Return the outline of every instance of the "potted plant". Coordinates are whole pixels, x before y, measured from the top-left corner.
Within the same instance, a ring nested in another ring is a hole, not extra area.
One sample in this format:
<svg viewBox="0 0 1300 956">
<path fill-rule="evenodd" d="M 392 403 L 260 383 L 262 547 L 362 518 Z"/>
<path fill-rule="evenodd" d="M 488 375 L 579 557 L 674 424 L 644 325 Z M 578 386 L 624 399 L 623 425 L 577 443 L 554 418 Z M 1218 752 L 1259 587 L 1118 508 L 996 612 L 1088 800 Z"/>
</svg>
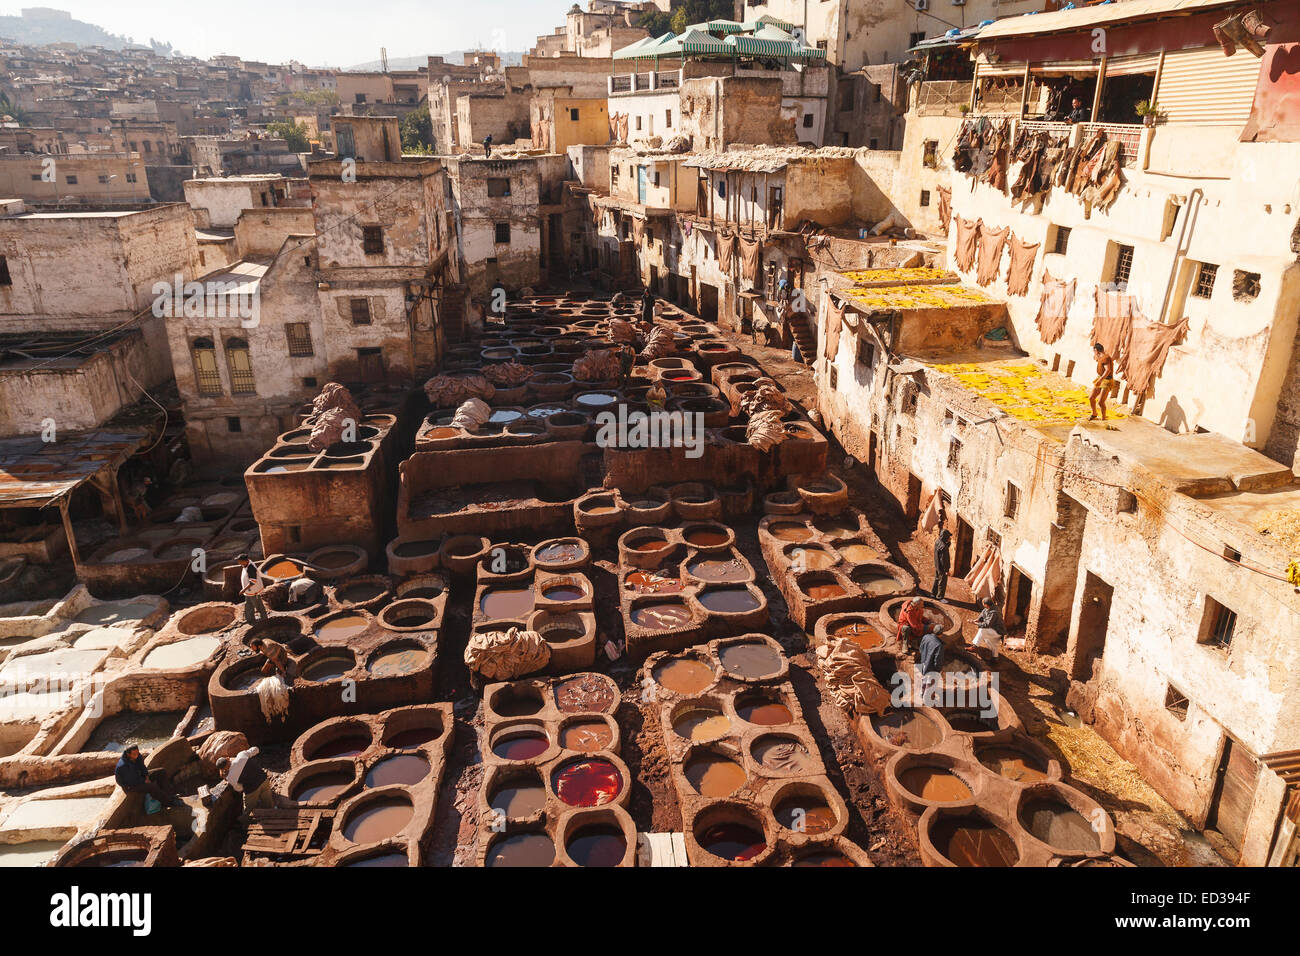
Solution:
<svg viewBox="0 0 1300 956">
<path fill-rule="evenodd" d="M 969 113 L 971 109 L 970 105 L 967 103 L 961 103 L 958 107 L 960 113 L 965 114 Z"/>
<path fill-rule="evenodd" d="M 1135 113 L 1142 119 L 1143 125 L 1150 127 L 1155 125 L 1155 123 L 1160 114 L 1160 110 L 1158 105 L 1155 101 L 1142 100 L 1135 103 Z"/>
</svg>

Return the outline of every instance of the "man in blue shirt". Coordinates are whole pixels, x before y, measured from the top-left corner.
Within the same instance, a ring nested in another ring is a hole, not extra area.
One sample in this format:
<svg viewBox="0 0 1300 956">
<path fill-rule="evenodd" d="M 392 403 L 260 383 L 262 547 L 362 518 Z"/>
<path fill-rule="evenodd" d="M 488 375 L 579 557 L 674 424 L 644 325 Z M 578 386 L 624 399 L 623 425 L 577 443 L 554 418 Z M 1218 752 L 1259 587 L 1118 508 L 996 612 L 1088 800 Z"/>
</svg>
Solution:
<svg viewBox="0 0 1300 956">
<path fill-rule="evenodd" d="M 143 793 L 153 797 L 168 808 L 174 807 L 180 800 L 165 787 L 166 775 L 161 769 L 150 773 L 138 746 L 133 744 L 126 748 L 115 767 L 115 781 L 126 793 Z"/>
<path fill-rule="evenodd" d="M 937 675 L 940 671 L 944 662 L 945 649 L 941 639 L 942 625 L 937 623 L 932 625 L 930 629 L 921 640 L 918 652 L 918 660 L 923 676 L 928 677 L 933 674 Z"/>
</svg>

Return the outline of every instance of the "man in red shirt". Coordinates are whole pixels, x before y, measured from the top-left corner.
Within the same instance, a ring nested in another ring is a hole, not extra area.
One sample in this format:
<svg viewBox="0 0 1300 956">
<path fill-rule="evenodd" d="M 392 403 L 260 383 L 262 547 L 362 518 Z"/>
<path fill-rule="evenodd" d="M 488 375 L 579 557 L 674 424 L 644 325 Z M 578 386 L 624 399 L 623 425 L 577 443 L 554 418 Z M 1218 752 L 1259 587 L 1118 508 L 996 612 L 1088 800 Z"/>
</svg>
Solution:
<svg viewBox="0 0 1300 956">
<path fill-rule="evenodd" d="M 898 624 L 898 634 L 901 640 L 908 642 L 919 641 L 926 631 L 921 597 L 915 597 L 905 605 L 899 615 Z"/>
</svg>

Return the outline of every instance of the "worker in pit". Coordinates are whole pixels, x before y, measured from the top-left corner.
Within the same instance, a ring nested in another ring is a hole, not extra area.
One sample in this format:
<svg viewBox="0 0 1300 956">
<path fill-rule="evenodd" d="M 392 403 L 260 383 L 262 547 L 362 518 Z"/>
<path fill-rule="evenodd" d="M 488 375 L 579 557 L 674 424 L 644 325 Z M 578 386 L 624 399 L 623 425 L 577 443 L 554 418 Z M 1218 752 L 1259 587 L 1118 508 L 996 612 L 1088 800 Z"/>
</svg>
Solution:
<svg viewBox="0 0 1300 956">
<path fill-rule="evenodd" d="M 920 640 L 926 632 L 923 604 L 921 597 L 914 597 L 900 611 L 898 621 L 898 635 L 901 640 L 908 643 Z"/>
<path fill-rule="evenodd" d="M 1088 421 L 1097 420 L 1099 410 L 1102 422 L 1107 420 L 1106 400 L 1118 390 L 1118 382 L 1114 377 L 1114 360 L 1101 343 L 1095 343 L 1094 349 L 1097 365 L 1097 374 L 1089 399 L 1092 412 Z"/>
<path fill-rule="evenodd" d="M 259 751 L 258 747 L 251 747 L 238 753 L 233 759 L 223 756 L 216 761 L 216 767 L 226 784 L 242 796 L 245 813 L 258 808 L 270 808 L 274 806 L 274 797 L 270 778 L 258 760 Z"/>
<path fill-rule="evenodd" d="M 241 569 L 240 595 L 245 599 L 244 615 L 246 623 L 251 624 L 270 617 L 262 595 L 265 590 L 265 584 L 258 569 L 251 564 L 251 559 L 247 553 L 241 553 L 236 560 Z"/>
<path fill-rule="evenodd" d="M 290 663 L 287 648 L 279 642 L 269 638 L 264 638 L 259 636 L 252 639 L 249 643 L 250 648 L 264 659 L 261 670 L 268 676 L 273 673 L 277 674 L 289 684 L 290 679 L 289 675 Z"/>
</svg>

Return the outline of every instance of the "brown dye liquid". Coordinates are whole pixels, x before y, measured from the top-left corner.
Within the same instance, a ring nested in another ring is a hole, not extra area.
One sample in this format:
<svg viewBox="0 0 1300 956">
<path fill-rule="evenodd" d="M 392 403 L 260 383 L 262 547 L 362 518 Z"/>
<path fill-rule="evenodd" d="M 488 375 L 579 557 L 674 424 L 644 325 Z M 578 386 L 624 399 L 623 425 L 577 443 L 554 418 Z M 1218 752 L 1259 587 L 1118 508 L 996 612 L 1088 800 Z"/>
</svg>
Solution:
<svg viewBox="0 0 1300 956">
<path fill-rule="evenodd" d="M 704 528 L 698 528 L 690 530 L 685 536 L 685 540 L 688 544 L 699 547 L 714 547 L 727 544 L 730 540 L 730 535 L 724 531 Z"/>
<path fill-rule="evenodd" d="M 752 747 L 753 758 L 768 769 L 785 773 L 796 774 L 810 772 L 815 766 L 805 746 L 794 738 L 776 735 L 760 738 Z"/>
<path fill-rule="evenodd" d="M 367 857 L 361 860 L 341 864 L 345 867 L 393 868 L 410 866 L 406 852 L 390 852 Z"/>
<path fill-rule="evenodd" d="M 383 585 L 376 583 L 360 583 L 346 586 L 338 593 L 338 597 L 341 602 L 347 604 L 354 604 L 363 603 L 377 598 L 384 593 L 386 589 Z"/>
<path fill-rule="evenodd" d="M 639 626 L 656 629 L 670 629 L 682 627 L 690 623 L 691 617 L 689 610 L 682 604 L 666 602 L 662 603 L 650 604 L 632 610 L 631 621 Z"/>
<path fill-rule="evenodd" d="M 807 541 L 813 537 L 813 531 L 804 525 L 792 522 L 777 522 L 769 525 L 767 529 L 770 534 L 779 540 L 798 542 Z"/>
<path fill-rule="evenodd" d="M 354 756 L 359 754 L 370 746 L 372 740 L 368 735 L 353 734 L 337 737 L 325 742 L 312 752 L 310 759 L 337 758 Z"/>
<path fill-rule="evenodd" d="M 500 588 L 488 590 L 481 599 L 481 610 L 486 618 L 495 620 L 516 618 L 531 612 L 534 607 L 534 599 L 532 590 L 527 588 Z"/>
<path fill-rule="evenodd" d="M 428 626 L 433 620 L 433 616 L 425 612 L 415 612 L 405 616 L 394 619 L 390 621 L 391 627 L 408 629 Z"/>
<path fill-rule="evenodd" d="M 564 713 L 574 713 L 600 711 L 608 711 L 613 705 L 616 698 L 615 691 L 607 680 L 591 673 L 566 680 L 558 684 L 554 690 L 557 708 Z"/>
<path fill-rule="evenodd" d="M 1048 777 L 1037 761 L 1021 751 L 1011 748 L 989 748 L 978 751 L 977 755 L 983 765 L 999 775 L 1011 780 L 1024 783 L 1031 783 L 1044 780 Z"/>
<path fill-rule="evenodd" d="M 855 577 L 854 579 L 869 596 L 881 596 L 891 593 L 899 588 L 898 582 L 891 576 L 881 573 L 870 573 Z"/>
<path fill-rule="evenodd" d="M 858 522 L 842 517 L 832 517 L 815 520 L 814 526 L 824 534 L 856 533 L 859 529 Z"/>
<path fill-rule="evenodd" d="M 978 733 L 992 731 L 997 729 L 996 720 L 985 718 L 975 711 L 965 710 L 944 710 L 943 716 L 953 730 L 966 733 Z"/>
<path fill-rule="evenodd" d="M 356 560 L 356 555 L 345 551 L 338 551 L 336 552 L 330 552 L 316 558 L 314 563 L 319 566 L 331 569 L 335 569 L 347 566 Z"/>
<path fill-rule="evenodd" d="M 430 768 L 427 758 L 419 754 L 397 754 L 381 760 L 372 767 L 365 777 L 366 788 L 376 788 L 395 784 L 412 785 L 420 782 L 428 775 Z"/>
<path fill-rule="evenodd" d="M 714 682 L 715 676 L 713 669 L 707 663 L 695 658 L 677 658 L 661 664 L 654 669 L 653 675 L 656 682 L 666 689 L 682 695 L 694 695 L 702 692 Z"/>
<path fill-rule="evenodd" d="M 431 600 L 438 597 L 443 593 L 443 588 L 432 585 L 431 586 L 417 587 L 406 590 L 402 595 L 402 599 L 418 599 Z"/>
<path fill-rule="evenodd" d="M 301 675 L 304 680 L 315 682 L 323 682 L 339 678 L 355 667 L 355 662 L 351 657 L 333 656 L 326 656 L 318 659 L 303 669 Z"/>
<path fill-rule="evenodd" d="M 802 565 L 805 570 L 822 570 L 830 567 L 837 563 L 839 558 L 824 549 L 810 547 L 789 554 L 791 561 Z"/>
<path fill-rule="evenodd" d="M 596 752 L 609 746 L 613 739 L 613 732 L 604 721 L 581 721 L 570 724 L 563 728 L 561 735 L 561 746 L 566 749 L 581 752 Z"/>
<path fill-rule="evenodd" d="M 557 585 L 543 591 L 543 596 L 550 601 L 559 602 L 570 602 L 582 599 L 586 593 L 583 588 L 570 585 Z"/>
<path fill-rule="evenodd" d="M 583 551 L 581 547 L 573 543 L 554 543 L 539 549 L 536 553 L 537 560 L 552 563 L 565 563 L 575 561 L 582 557 Z"/>
<path fill-rule="evenodd" d="M 806 594 L 813 600 L 823 600 L 841 597 L 847 593 L 844 587 L 837 583 L 826 583 L 824 584 L 818 584 L 808 585 L 803 588 Z"/>
<path fill-rule="evenodd" d="M 1070 852 L 1093 852 L 1100 849 L 1100 837 L 1086 818 L 1066 803 L 1053 797 L 1031 799 L 1020 813 L 1021 821 L 1034 837 L 1053 847 Z"/>
<path fill-rule="evenodd" d="M 829 632 L 832 637 L 847 639 L 866 650 L 870 650 L 884 644 L 884 638 L 875 628 L 868 624 L 860 622 L 850 622 L 837 626 Z"/>
<path fill-rule="evenodd" d="M 364 617 L 354 614 L 335 618 L 320 624 L 315 631 L 316 636 L 323 641 L 332 642 L 338 642 L 345 641 L 365 631 L 369 626 L 369 621 Z"/>
<path fill-rule="evenodd" d="M 684 588 L 684 584 L 679 578 L 671 577 L 661 577 L 655 572 L 643 571 L 639 570 L 629 573 L 625 578 L 625 588 L 641 593 L 678 593 Z"/>
<path fill-rule="evenodd" d="M 561 644 L 585 638 L 585 631 L 577 627 L 560 626 L 558 627 L 551 627 L 542 632 L 543 639 L 550 644 Z"/>
<path fill-rule="evenodd" d="M 861 564 L 880 559 L 881 555 L 872 548 L 863 544 L 855 543 L 841 546 L 837 548 L 845 560 L 853 564 Z"/>
<path fill-rule="evenodd" d="M 856 863 L 838 851 L 822 851 L 805 855 L 798 858 L 791 864 L 795 867 L 856 867 Z"/>
<path fill-rule="evenodd" d="M 426 433 L 426 437 L 431 440 L 439 440 L 454 437 L 461 434 L 461 429 L 444 426 L 431 429 Z"/>
<path fill-rule="evenodd" d="M 263 570 L 263 574 L 273 579 L 280 580 L 299 576 L 302 572 L 301 566 L 294 562 L 287 560 L 279 560 Z"/>
<path fill-rule="evenodd" d="M 353 781 L 352 774 L 339 771 L 311 775 L 295 787 L 291 795 L 293 799 L 302 802 L 330 802 L 350 787 Z"/>
<path fill-rule="evenodd" d="M 751 859 L 761 853 L 766 847 L 765 838 L 760 830 L 742 823 L 726 822 L 712 825 L 697 834 L 697 841 L 707 852 L 724 859 L 736 861 L 743 861 Z"/>
<path fill-rule="evenodd" d="M 629 550 L 640 552 L 644 552 L 657 551 L 668 547 L 670 543 L 665 540 L 656 538 L 649 538 L 636 541 L 628 545 Z"/>
<path fill-rule="evenodd" d="M 764 726 L 774 726 L 792 723 L 793 715 L 788 707 L 779 702 L 766 700 L 761 698 L 752 698 L 738 703 L 737 714 L 748 723 Z"/>
<path fill-rule="evenodd" d="M 713 582 L 726 582 L 743 580 L 748 576 L 745 569 L 737 559 L 729 559 L 705 558 L 691 562 L 687 566 L 688 573 L 701 580 Z"/>
<path fill-rule="evenodd" d="M 740 643 L 723 646 L 718 655 L 725 669 L 730 673 L 740 677 L 753 679 L 769 676 L 779 671 L 782 663 L 780 654 L 766 644 L 754 643 Z"/>
<path fill-rule="evenodd" d="M 968 799 L 972 796 L 972 792 L 965 782 L 947 770 L 935 767 L 917 766 L 906 769 L 899 775 L 899 781 L 903 788 L 915 796 L 925 800 L 937 802 L 954 802 Z"/>
<path fill-rule="evenodd" d="M 882 716 L 871 716 L 872 726 L 880 737 L 893 746 L 907 749 L 920 750 L 930 749 L 941 740 L 942 733 L 938 725 L 927 715 L 919 711 L 910 708 L 892 711 Z"/>
<path fill-rule="evenodd" d="M 558 769 L 553 776 L 552 783 L 557 797 L 566 805 L 578 807 L 589 807 L 605 805 L 613 801 L 623 790 L 622 776 L 617 767 L 609 761 L 598 758 L 590 758 L 569 763 Z"/>
<path fill-rule="evenodd" d="M 837 822 L 834 810 L 821 798 L 814 796 L 796 796 L 785 798 L 773 808 L 777 822 L 787 829 L 808 834 L 819 834 L 828 832 L 833 829 Z"/>
<path fill-rule="evenodd" d="M 498 789 L 494 794 L 491 801 L 491 807 L 508 818 L 519 819 L 528 817 L 542 810 L 546 804 L 547 793 L 540 783 L 512 783 Z"/>
<path fill-rule="evenodd" d="M 435 727 L 414 727 L 387 736 L 383 741 L 385 745 L 397 749 L 418 747 L 437 739 L 440 735 Z"/>
<path fill-rule="evenodd" d="M 620 864 L 626 855 L 627 847 L 626 839 L 621 829 L 611 825 L 593 825 L 582 828 L 567 841 L 566 850 L 570 858 L 581 867 L 614 867 Z"/>
<path fill-rule="evenodd" d="M 697 596 L 700 602 L 708 611 L 724 613 L 742 613 L 754 610 L 760 606 L 759 600 L 747 588 L 721 588 L 703 591 Z"/>
<path fill-rule="evenodd" d="M 747 781 L 747 776 L 742 765 L 721 755 L 709 753 L 701 753 L 693 756 L 686 762 L 683 771 L 688 780 L 698 793 L 705 797 L 720 798 L 728 797 L 743 787 Z"/>
<path fill-rule="evenodd" d="M 400 557 L 416 557 L 428 555 L 438 551 L 439 543 L 435 541 L 420 541 L 418 542 L 407 542 L 394 549 L 394 553 Z"/>
<path fill-rule="evenodd" d="M 731 722 L 727 716 L 716 710 L 702 708 L 685 711 L 673 722 L 673 729 L 680 736 L 691 741 L 704 741 L 713 740 L 728 734 L 731 729 Z"/>
<path fill-rule="evenodd" d="M 522 833 L 503 838 L 494 843 L 486 858 L 486 867 L 549 867 L 555 860 L 555 847 L 548 836 L 538 833 Z"/>
<path fill-rule="evenodd" d="M 405 648 L 381 653 L 370 661 L 368 668 L 369 673 L 376 677 L 387 677 L 410 673 L 418 669 L 423 662 L 427 655 L 424 650 L 415 648 Z"/>
<path fill-rule="evenodd" d="M 516 760 L 528 760 L 533 759 L 545 752 L 549 747 L 549 740 L 543 733 L 532 731 L 505 736 L 497 740 L 492 746 L 492 752 L 497 756 L 503 759 Z"/>
<path fill-rule="evenodd" d="M 1019 855 L 1012 837 L 992 823 L 977 817 L 968 816 L 941 820 L 931 831 L 931 840 L 936 849 L 948 860 L 957 866 L 970 867 L 1010 867 L 1017 862 Z"/>
<path fill-rule="evenodd" d="M 345 825 L 343 832 L 345 838 L 354 843 L 369 843 L 379 841 L 395 835 L 405 828 L 413 817 L 414 811 L 412 804 L 405 800 L 393 799 L 374 800 L 367 804 L 360 810 L 353 813 Z"/>
</svg>

